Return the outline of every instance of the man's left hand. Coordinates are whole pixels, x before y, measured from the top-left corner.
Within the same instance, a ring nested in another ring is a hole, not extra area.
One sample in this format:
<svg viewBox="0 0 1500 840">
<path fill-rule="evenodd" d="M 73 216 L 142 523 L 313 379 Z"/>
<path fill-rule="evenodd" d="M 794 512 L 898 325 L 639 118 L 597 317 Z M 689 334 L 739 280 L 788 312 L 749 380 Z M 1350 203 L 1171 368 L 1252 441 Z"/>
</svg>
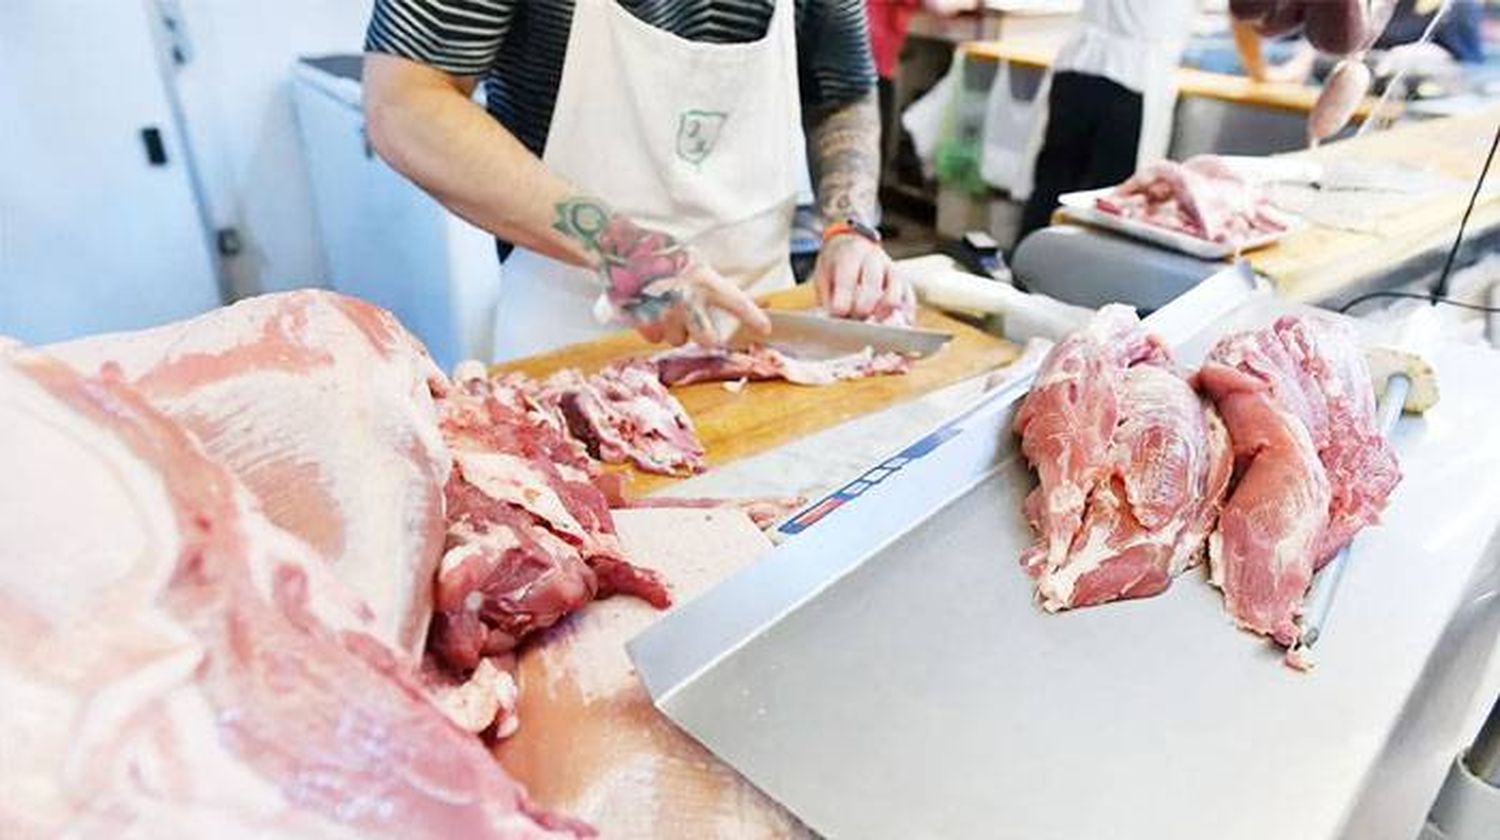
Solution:
<svg viewBox="0 0 1500 840">
<path fill-rule="evenodd" d="M 909 284 L 897 277 L 891 260 L 881 245 L 855 233 L 843 233 L 831 237 L 823 244 L 813 271 L 813 280 L 821 307 L 836 317 L 884 321 L 899 313 L 909 324 L 915 311 L 915 296 Z"/>
</svg>

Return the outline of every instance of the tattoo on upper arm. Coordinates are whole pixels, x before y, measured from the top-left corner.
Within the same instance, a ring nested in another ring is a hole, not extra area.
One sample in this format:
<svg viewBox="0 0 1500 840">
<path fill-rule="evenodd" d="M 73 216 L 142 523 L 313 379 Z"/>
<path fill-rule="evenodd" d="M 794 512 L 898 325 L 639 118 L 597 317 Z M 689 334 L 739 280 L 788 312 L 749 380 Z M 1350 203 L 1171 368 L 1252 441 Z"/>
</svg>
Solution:
<svg viewBox="0 0 1500 840">
<path fill-rule="evenodd" d="M 672 307 L 685 297 L 687 269 L 692 258 L 686 247 L 668 234 L 640 226 L 624 215 L 615 213 L 597 199 L 587 196 L 571 196 L 555 205 L 554 229 L 580 243 L 593 257 L 610 302 L 634 324 L 660 321 Z"/>
<path fill-rule="evenodd" d="M 879 112 L 875 91 L 871 90 L 866 96 L 826 112 L 812 127 L 812 149 L 817 182 L 818 207 L 824 219 L 830 221 L 852 216 L 871 224 L 877 220 L 880 158 L 880 135 Z"/>
</svg>

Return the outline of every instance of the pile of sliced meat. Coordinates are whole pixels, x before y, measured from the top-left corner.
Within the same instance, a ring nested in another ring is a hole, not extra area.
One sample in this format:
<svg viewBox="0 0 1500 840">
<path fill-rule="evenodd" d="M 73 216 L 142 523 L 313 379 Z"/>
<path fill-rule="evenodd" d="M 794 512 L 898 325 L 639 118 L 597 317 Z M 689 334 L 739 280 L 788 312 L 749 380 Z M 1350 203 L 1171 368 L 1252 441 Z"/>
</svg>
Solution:
<svg viewBox="0 0 1500 840">
<path fill-rule="evenodd" d="M 1022 556 L 1022 564 L 1037 580 L 1037 598 L 1048 611 L 1157 594 L 1207 550 L 1213 584 L 1223 590 L 1226 608 L 1237 624 L 1291 648 L 1300 638 L 1297 620 L 1314 571 L 1378 517 L 1400 476 L 1393 451 L 1377 430 L 1371 374 L 1349 328 L 1329 318 L 1287 316 L 1262 329 L 1227 336 L 1215 346 L 1195 379 L 1202 399 L 1128 309 L 1112 305 L 1051 351 L 1016 419 L 1023 453 L 1038 471 L 1039 485 L 1027 498 L 1024 511 L 1039 541 Z"/>
<path fill-rule="evenodd" d="M 1274 208 L 1260 187 L 1234 172 L 1220 157 L 1202 154 L 1181 164 L 1166 159 L 1148 164 L 1109 193 L 1096 199 L 1096 207 L 1101 211 L 1213 242 L 1240 245 L 1287 229 L 1291 221 Z"/>
</svg>

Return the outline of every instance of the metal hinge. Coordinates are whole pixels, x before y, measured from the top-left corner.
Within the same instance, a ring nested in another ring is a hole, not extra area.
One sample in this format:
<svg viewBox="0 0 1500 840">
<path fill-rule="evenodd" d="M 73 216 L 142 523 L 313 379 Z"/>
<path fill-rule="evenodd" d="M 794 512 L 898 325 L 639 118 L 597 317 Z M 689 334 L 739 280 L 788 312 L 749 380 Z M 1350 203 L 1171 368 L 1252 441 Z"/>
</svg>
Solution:
<svg viewBox="0 0 1500 840">
<path fill-rule="evenodd" d="M 186 28 L 184 17 L 178 0 L 156 0 L 167 39 L 167 45 L 174 63 L 179 66 L 185 65 L 192 60 L 192 48 Z"/>
</svg>

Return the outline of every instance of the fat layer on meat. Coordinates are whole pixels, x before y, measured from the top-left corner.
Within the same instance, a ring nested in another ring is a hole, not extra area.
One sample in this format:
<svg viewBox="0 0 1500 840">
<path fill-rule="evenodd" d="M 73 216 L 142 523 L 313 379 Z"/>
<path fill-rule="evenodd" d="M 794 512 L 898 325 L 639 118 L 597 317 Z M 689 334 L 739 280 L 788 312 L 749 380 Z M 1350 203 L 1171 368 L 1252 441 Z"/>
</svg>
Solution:
<svg viewBox="0 0 1500 840">
<path fill-rule="evenodd" d="M 318 553 L 265 518 L 254 496 L 183 429 L 112 372 L 86 377 L 35 351 L 7 351 L 0 360 L 0 543 L 11 562 L 0 564 L 0 736 L 6 746 L 0 769 L 0 835 L 8 837 L 264 837 L 541 838 L 588 834 L 586 827 L 537 809 L 473 738 L 454 727 L 428 702 L 405 662 L 379 639 L 376 615 L 340 583 Z"/>
</svg>

